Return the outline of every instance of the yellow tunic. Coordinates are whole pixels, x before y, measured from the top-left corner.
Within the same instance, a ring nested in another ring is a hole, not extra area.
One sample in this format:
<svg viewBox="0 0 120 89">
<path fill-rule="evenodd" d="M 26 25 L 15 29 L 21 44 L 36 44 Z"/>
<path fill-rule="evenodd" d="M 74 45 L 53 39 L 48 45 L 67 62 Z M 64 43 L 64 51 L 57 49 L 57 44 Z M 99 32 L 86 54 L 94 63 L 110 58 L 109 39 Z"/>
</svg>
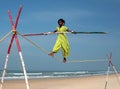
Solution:
<svg viewBox="0 0 120 89">
<path fill-rule="evenodd" d="M 63 57 L 65 57 L 66 58 L 69 54 L 70 50 L 69 46 L 69 42 L 65 33 L 61 34 L 58 34 L 58 36 L 55 44 L 53 48 L 52 52 L 56 52 L 55 53 L 59 51 L 60 49 L 61 47 L 62 49 L 62 53 Z M 61 26 L 63 27 L 58 27 L 56 28 L 57 32 L 66 32 L 67 29 L 69 29 L 65 26 Z"/>
</svg>

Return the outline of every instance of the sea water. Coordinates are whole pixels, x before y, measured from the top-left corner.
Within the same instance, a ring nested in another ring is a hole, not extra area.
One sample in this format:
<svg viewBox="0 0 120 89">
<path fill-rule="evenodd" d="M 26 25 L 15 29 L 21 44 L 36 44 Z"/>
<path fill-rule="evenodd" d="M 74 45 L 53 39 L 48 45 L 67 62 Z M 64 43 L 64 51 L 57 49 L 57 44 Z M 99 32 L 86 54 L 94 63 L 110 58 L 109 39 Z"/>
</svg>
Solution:
<svg viewBox="0 0 120 89">
<path fill-rule="evenodd" d="M 27 74 L 28 79 L 32 79 L 45 78 L 64 78 L 79 77 L 91 76 L 98 75 L 106 75 L 107 73 L 107 71 L 28 71 Z M 15 71 L 11 70 L 13 71 L 7 71 L 7 72 L 4 79 L 24 79 L 24 75 L 22 71 Z M 0 78 L 1 80 L 2 72 L 2 71 L 0 71 Z M 110 71 L 110 73 L 113 73 L 113 71 Z"/>
</svg>

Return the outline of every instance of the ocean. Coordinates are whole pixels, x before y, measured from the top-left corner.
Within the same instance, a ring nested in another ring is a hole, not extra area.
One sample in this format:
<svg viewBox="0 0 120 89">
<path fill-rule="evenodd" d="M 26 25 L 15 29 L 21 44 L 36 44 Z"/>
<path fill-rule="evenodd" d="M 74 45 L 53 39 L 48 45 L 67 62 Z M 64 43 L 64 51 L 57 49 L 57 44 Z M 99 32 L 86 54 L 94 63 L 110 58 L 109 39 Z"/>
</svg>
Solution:
<svg viewBox="0 0 120 89">
<path fill-rule="evenodd" d="M 107 71 L 28 71 L 27 74 L 28 79 L 32 79 L 45 78 L 64 78 L 79 77 L 94 76 L 95 75 L 106 75 L 107 73 Z M 10 80 L 13 79 L 24 79 L 24 75 L 23 72 L 19 71 L 7 71 L 7 72 L 4 79 Z M 2 72 L 2 71 L 0 71 L 0 78 L 1 80 Z M 110 73 L 113 73 L 113 71 L 110 71 Z"/>
</svg>

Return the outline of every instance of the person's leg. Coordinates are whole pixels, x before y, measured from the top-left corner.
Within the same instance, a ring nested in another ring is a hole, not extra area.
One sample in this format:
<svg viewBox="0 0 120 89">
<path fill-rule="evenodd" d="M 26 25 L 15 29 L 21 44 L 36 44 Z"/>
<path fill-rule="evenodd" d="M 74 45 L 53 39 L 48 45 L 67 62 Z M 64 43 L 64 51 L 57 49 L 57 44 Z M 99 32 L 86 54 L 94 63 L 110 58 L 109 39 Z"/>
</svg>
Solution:
<svg viewBox="0 0 120 89">
<path fill-rule="evenodd" d="M 54 57 L 54 53 L 57 53 L 61 47 L 61 43 L 60 43 L 59 39 L 57 39 L 52 51 L 53 52 L 48 53 L 48 55 Z"/>
<path fill-rule="evenodd" d="M 65 41 L 63 45 L 62 43 L 62 49 L 63 61 L 64 63 L 68 60 L 66 59 L 70 52 L 69 44 L 67 40 L 66 43 Z"/>
</svg>

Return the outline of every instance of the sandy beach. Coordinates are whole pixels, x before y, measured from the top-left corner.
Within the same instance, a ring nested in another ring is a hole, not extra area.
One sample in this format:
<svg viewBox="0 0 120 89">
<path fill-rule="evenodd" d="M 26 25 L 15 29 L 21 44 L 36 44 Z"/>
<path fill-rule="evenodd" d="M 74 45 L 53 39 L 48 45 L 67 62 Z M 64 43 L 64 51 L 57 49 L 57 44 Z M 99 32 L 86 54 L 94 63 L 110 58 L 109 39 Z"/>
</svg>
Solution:
<svg viewBox="0 0 120 89">
<path fill-rule="evenodd" d="M 44 79 L 29 79 L 29 83 L 30 89 L 105 89 L 106 76 L 91 76 L 89 77 L 70 78 L 60 78 Z M 5 80 L 5 81 L 3 85 L 3 89 L 26 89 L 26 88 L 24 80 Z M 120 83 L 117 78 L 113 75 L 109 76 L 107 87 L 106 89 L 120 89 Z"/>
</svg>

